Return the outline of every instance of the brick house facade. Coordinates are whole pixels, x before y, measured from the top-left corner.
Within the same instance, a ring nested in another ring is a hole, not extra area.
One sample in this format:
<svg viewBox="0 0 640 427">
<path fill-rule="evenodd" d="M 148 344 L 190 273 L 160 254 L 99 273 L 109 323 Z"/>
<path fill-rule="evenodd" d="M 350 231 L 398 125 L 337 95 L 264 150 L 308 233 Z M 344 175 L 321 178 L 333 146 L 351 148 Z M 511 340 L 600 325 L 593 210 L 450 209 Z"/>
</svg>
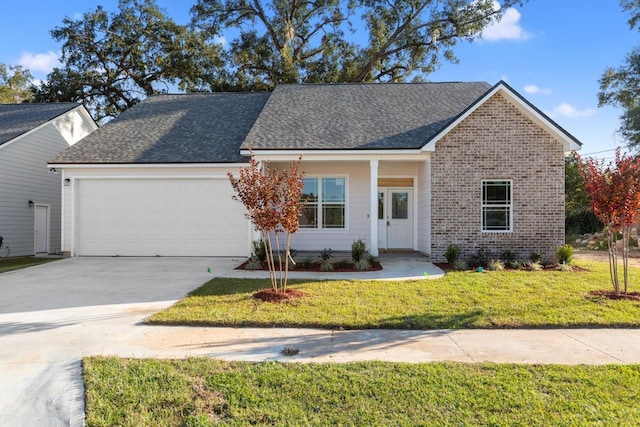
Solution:
<svg viewBox="0 0 640 427">
<path fill-rule="evenodd" d="M 502 95 L 498 93 L 489 99 L 437 143 L 431 160 L 432 170 L 432 259 L 442 262 L 447 246 L 452 243 L 460 245 L 462 260 L 482 248 L 492 257 L 498 257 L 502 251 L 510 250 L 520 257 L 528 257 L 532 251 L 539 251 L 548 259 L 554 259 L 556 248 L 564 243 L 564 147 L 562 142 L 525 115 Z M 482 180 L 507 180 L 512 182 L 512 230 L 507 232 L 482 232 Z"/>
</svg>

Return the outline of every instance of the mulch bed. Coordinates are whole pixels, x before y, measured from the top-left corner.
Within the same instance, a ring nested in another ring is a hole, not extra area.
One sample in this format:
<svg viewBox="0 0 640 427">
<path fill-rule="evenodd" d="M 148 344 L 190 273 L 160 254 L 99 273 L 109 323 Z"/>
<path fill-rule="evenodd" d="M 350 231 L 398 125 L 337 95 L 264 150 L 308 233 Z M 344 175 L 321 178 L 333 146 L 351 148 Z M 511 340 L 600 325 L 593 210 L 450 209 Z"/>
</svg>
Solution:
<svg viewBox="0 0 640 427">
<path fill-rule="evenodd" d="M 590 295 L 597 296 L 603 296 L 610 299 L 615 300 L 629 300 L 640 301 L 640 292 L 628 292 L 625 294 L 621 293 L 617 296 L 614 291 L 610 290 L 598 290 L 589 292 Z"/>
<path fill-rule="evenodd" d="M 288 301 L 304 297 L 306 294 L 301 291 L 293 289 L 288 289 L 284 292 L 278 292 L 272 289 L 263 289 L 253 294 L 253 298 L 258 299 L 265 302 L 270 302 L 274 303 L 279 302 Z"/>
<path fill-rule="evenodd" d="M 437 262 L 433 264 L 435 265 L 445 272 L 454 271 L 456 270 L 450 263 L 444 262 Z M 571 265 L 572 271 L 575 272 L 584 272 L 589 271 L 581 266 Z M 557 264 L 550 264 L 546 266 L 540 271 L 556 271 Z M 527 271 L 533 271 L 526 268 L 518 269 L 509 267 L 505 267 L 503 271 L 516 271 L 520 270 Z M 488 269 L 484 269 L 485 271 L 489 271 Z M 466 271 L 471 271 L 470 269 Z"/>
<path fill-rule="evenodd" d="M 341 267 L 334 264 L 333 270 L 327 271 L 321 271 L 321 263 L 313 263 L 309 265 L 304 266 L 301 262 L 294 266 L 290 265 L 289 271 L 294 272 L 294 271 L 317 272 L 355 272 L 378 271 L 384 269 L 379 262 L 373 262 L 371 266 L 368 270 L 356 270 L 354 264 L 350 263 L 345 267 Z M 238 270 L 250 270 L 245 267 L 249 261 L 246 261 L 234 269 Z M 268 270 L 268 267 L 266 263 L 262 263 L 260 270 Z"/>
</svg>

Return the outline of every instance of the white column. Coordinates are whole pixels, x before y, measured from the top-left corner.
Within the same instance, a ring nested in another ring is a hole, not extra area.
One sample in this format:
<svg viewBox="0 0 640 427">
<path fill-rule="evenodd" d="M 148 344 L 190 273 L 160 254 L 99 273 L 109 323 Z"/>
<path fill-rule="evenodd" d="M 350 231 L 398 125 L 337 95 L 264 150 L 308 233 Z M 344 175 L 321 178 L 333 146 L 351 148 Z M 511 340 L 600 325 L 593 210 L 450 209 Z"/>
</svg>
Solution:
<svg viewBox="0 0 640 427">
<path fill-rule="evenodd" d="M 378 191 L 378 172 L 379 160 L 370 160 L 370 224 L 371 230 L 370 234 L 371 238 L 369 253 L 373 256 L 378 256 Z"/>
</svg>

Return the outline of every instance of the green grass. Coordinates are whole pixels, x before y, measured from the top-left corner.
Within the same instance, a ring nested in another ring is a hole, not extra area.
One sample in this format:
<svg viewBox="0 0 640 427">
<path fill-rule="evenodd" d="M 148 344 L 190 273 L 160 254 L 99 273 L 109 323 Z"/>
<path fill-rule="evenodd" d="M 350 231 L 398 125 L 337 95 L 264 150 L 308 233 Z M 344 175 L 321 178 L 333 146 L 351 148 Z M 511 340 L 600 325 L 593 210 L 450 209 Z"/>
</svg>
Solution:
<svg viewBox="0 0 640 427">
<path fill-rule="evenodd" d="M 477 273 L 473 272 L 451 272 L 441 279 L 413 281 L 341 281 L 293 282 L 290 287 L 306 292 L 306 297 L 286 303 L 259 302 L 251 296 L 256 290 L 269 287 L 268 280 L 252 279 L 213 279 L 173 306 L 149 318 L 148 323 L 211 326 L 311 327 L 358 329 L 376 328 L 399 329 L 587 327 L 640 327 L 640 301 L 617 301 L 587 295 L 590 290 L 610 289 L 608 265 L 604 263 L 580 263 L 590 271 L 572 272 L 542 271 L 538 272 L 514 271 Z M 630 283 L 637 288 L 640 278 L 640 269 L 630 268 Z"/>
<path fill-rule="evenodd" d="M 580 366 L 440 363 L 426 364 L 406 364 L 375 362 L 312 365 L 304 364 L 226 362 L 208 359 L 164 360 L 138 360 L 97 357 L 83 360 L 86 403 L 86 426 L 243 426 L 247 425 L 320 426 L 473 426 L 480 425 L 503 426 L 564 426 L 591 425 L 632 426 L 640 420 L 640 365 L 616 366 Z"/>
<path fill-rule="evenodd" d="M 0 258 L 0 273 L 6 272 L 19 269 L 33 266 L 57 260 L 56 258 L 46 258 L 24 257 L 15 257 L 11 258 Z"/>
</svg>

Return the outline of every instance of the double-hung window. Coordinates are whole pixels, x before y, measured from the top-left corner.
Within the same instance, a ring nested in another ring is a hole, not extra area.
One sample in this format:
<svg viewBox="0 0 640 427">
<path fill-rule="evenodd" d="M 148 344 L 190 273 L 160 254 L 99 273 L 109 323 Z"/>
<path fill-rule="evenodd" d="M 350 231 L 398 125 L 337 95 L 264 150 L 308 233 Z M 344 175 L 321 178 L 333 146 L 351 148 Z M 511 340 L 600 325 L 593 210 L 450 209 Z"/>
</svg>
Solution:
<svg viewBox="0 0 640 427">
<path fill-rule="evenodd" d="M 512 197 L 512 181 L 508 180 L 484 180 L 482 183 L 482 232 L 508 232 L 512 231 L 512 212 L 513 208 Z"/>
<path fill-rule="evenodd" d="M 303 178 L 303 186 L 302 199 L 306 201 L 300 220 L 300 228 L 305 229 L 346 229 L 346 178 Z"/>
</svg>

